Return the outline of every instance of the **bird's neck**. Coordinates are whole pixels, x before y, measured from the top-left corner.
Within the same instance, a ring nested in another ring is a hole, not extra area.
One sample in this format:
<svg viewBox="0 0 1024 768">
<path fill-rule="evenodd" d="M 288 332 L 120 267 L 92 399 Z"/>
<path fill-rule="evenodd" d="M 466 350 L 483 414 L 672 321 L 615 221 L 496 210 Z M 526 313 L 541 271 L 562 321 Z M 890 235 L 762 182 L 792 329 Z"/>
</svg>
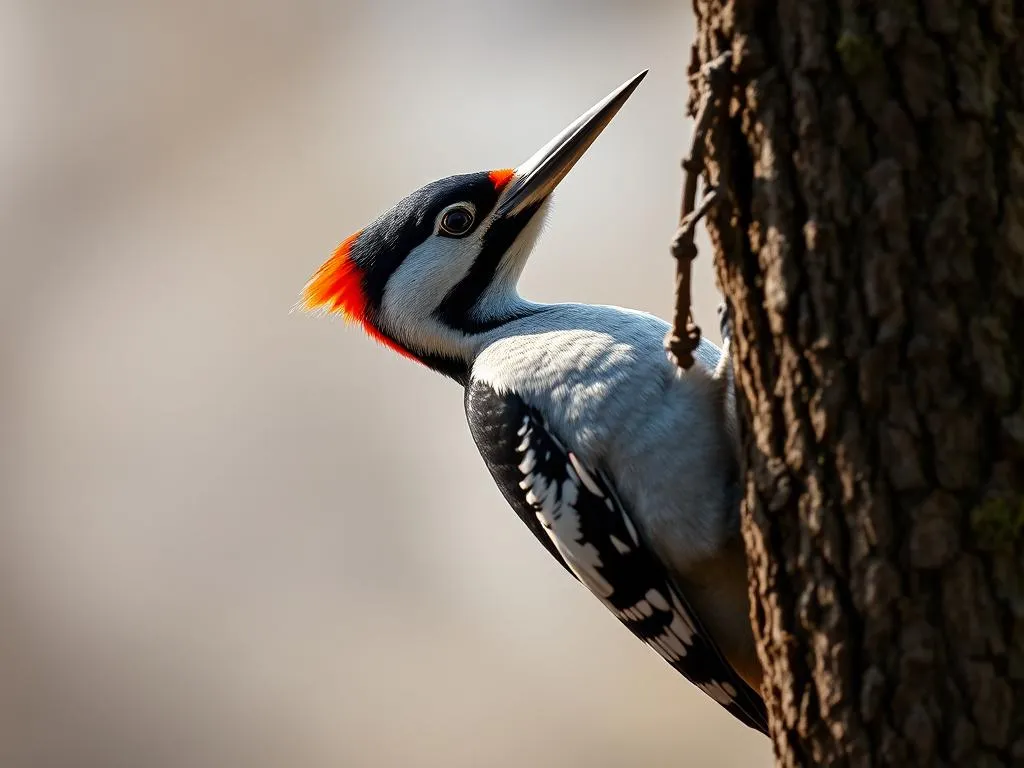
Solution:
<svg viewBox="0 0 1024 768">
<path fill-rule="evenodd" d="M 467 315 L 453 320 L 436 318 L 430 323 L 431 327 L 409 335 L 401 343 L 411 356 L 428 367 L 464 385 L 468 382 L 470 370 L 477 355 L 486 344 L 500 334 L 503 328 L 517 321 L 549 309 L 551 306 L 525 300 L 515 290 L 480 303 Z"/>
</svg>

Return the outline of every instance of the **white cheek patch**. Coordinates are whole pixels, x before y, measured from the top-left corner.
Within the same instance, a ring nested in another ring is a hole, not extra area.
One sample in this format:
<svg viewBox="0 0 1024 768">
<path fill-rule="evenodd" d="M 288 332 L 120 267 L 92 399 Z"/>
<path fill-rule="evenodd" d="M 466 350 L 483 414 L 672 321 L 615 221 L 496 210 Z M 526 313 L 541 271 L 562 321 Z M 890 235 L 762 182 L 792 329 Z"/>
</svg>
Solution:
<svg viewBox="0 0 1024 768">
<path fill-rule="evenodd" d="M 460 358 L 472 356 L 470 337 L 438 320 L 434 314 L 444 299 L 468 274 L 483 249 L 483 242 L 489 227 L 481 224 L 471 235 L 464 238 L 445 237 L 434 234 L 409 254 L 388 280 L 382 300 L 380 324 L 400 342 L 418 352 Z M 473 319 L 483 321 L 508 317 L 522 300 L 515 288 L 535 242 L 542 230 L 549 207 L 549 197 L 539 208 L 503 258 L 473 312 Z"/>
<path fill-rule="evenodd" d="M 459 239 L 432 235 L 423 243 L 411 251 L 387 282 L 382 301 L 382 325 L 399 336 L 399 340 L 422 352 L 460 357 L 465 356 L 468 344 L 466 335 L 450 328 L 436 319 L 433 314 L 444 298 L 468 273 L 480 249 L 484 228 L 481 227 L 469 237 Z"/>
</svg>

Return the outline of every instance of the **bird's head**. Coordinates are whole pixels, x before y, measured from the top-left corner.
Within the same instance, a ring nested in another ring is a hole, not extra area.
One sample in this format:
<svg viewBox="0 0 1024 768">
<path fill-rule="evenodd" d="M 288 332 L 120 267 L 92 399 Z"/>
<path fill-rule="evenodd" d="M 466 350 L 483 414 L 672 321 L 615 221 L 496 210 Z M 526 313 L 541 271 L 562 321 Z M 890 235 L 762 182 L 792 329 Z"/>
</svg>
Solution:
<svg viewBox="0 0 1024 768">
<path fill-rule="evenodd" d="M 542 225 L 552 191 L 607 125 L 646 74 L 645 70 L 608 95 L 517 168 L 486 171 L 444 178 L 418 189 L 343 242 L 304 287 L 302 307 L 336 313 L 361 324 L 371 336 L 393 349 L 459 380 L 464 380 L 478 336 L 522 314 L 528 305 L 520 299 L 515 287 Z"/>
</svg>

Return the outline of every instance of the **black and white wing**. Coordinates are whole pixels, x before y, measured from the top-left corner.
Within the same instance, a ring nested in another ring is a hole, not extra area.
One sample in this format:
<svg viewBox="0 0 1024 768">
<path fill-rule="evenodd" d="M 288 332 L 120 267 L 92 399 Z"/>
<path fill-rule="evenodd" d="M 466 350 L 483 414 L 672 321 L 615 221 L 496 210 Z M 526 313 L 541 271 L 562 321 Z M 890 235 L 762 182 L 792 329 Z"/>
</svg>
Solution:
<svg viewBox="0 0 1024 768">
<path fill-rule="evenodd" d="M 763 699 L 731 667 L 652 551 L 645 545 L 605 475 L 587 467 L 546 428 L 542 415 L 513 394 L 500 394 L 484 382 L 472 380 L 466 390 L 465 405 L 470 428 L 476 444 L 505 498 L 542 544 L 632 632 L 661 655 L 672 666 L 746 725 L 768 734 L 767 715 Z"/>
</svg>

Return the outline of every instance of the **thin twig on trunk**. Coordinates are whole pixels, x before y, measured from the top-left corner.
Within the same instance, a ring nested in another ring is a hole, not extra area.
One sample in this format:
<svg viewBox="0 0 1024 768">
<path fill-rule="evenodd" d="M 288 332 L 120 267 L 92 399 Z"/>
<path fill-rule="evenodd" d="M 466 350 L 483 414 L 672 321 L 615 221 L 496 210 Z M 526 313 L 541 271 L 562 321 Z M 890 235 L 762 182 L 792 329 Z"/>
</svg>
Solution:
<svg viewBox="0 0 1024 768">
<path fill-rule="evenodd" d="M 697 201 L 698 180 L 704 170 L 705 138 L 720 111 L 719 98 L 726 80 L 719 74 L 725 71 L 731 57 L 730 52 L 725 52 L 701 69 L 698 75 L 702 92 L 689 153 L 683 161 L 684 182 L 679 224 L 671 243 L 670 251 L 677 263 L 675 286 L 675 308 L 672 327 L 665 340 L 665 348 L 670 358 L 683 370 L 687 370 L 694 364 L 693 353 L 700 343 L 701 331 L 693 317 L 691 289 L 692 261 L 698 256 L 695 241 L 696 225 L 716 201 L 716 190 L 710 187 L 705 190 L 699 205 Z"/>
</svg>

